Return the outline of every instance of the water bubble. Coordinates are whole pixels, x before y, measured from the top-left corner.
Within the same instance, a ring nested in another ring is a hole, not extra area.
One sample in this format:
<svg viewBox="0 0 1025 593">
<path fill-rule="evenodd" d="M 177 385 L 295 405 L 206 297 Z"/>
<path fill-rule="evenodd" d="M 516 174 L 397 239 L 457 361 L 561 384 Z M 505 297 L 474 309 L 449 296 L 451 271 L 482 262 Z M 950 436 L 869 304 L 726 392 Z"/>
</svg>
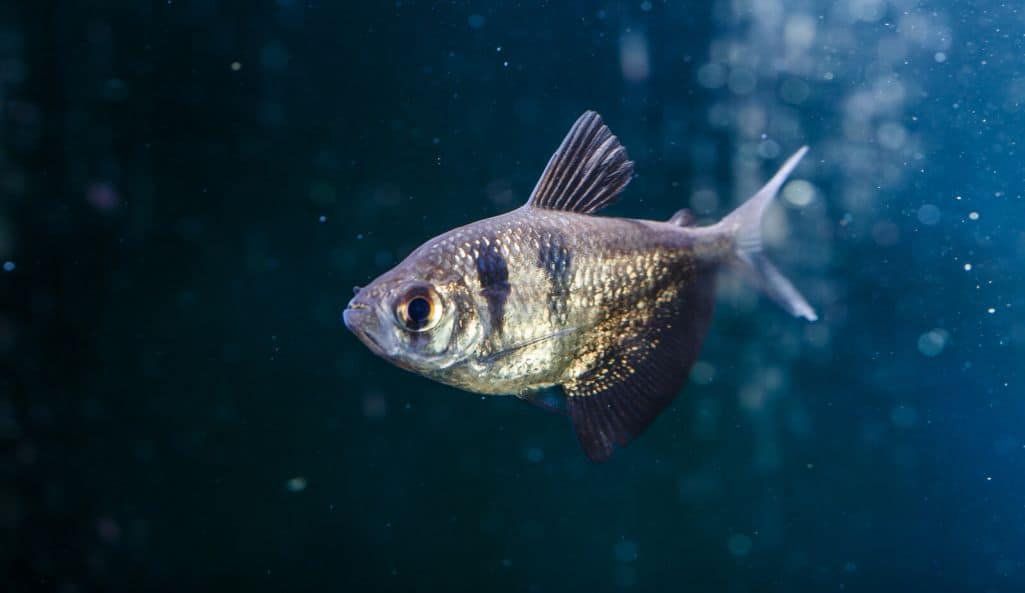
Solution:
<svg viewBox="0 0 1025 593">
<path fill-rule="evenodd" d="M 802 207 L 807 206 L 811 202 L 815 195 L 815 187 L 809 182 L 802 180 L 792 180 L 783 188 L 783 197 L 786 202 L 797 207 Z"/>
<path fill-rule="evenodd" d="M 810 88 L 807 83 L 799 79 L 790 78 L 784 81 L 780 87 L 780 95 L 783 100 L 792 104 L 799 104 L 804 102 L 808 97 L 810 93 Z"/>
<path fill-rule="evenodd" d="M 968 216 L 970 220 L 974 221 L 979 219 L 980 217 L 979 213 L 975 211 L 971 212 L 970 212 Z"/>
<path fill-rule="evenodd" d="M 320 215 L 322 216 L 319 216 L 318 220 L 320 223 L 324 223 L 327 221 L 327 217 L 324 215 Z"/>
<path fill-rule="evenodd" d="M 881 246 L 892 246 L 898 243 L 900 237 L 899 228 L 896 224 L 888 220 L 883 220 L 875 223 L 871 229 L 871 234 L 874 241 Z"/>
<path fill-rule="evenodd" d="M 934 357 L 939 355 L 945 348 L 949 340 L 949 333 L 945 330 L 941 328 L 935 328 L 920 335 L 917 344 L 919 352 L 928 357 Z"/>
<path fill-rule="evenodd" d="M 904 146 L 907 138 L 907 133 L 904 127 L 894 121 L 881 124 L 877 131 L 877 137 L 881 145 L 886 148 L 892 150 L 897 150 Z"/>
<path fill-rule="evenodd" d="M 301 476 L 297 476 L 290 479 L 286 482 L 286 488 L 288 492 L 295 493 L 301 492 L 306 489 L 308 483 L 306 478 Z"/>
<path fill-rule="evenodd" d="M 941 212 L 937 206 L 927 203 L 920 207 L 917 212 L 917 219 L 923 224 L 929 226 L 937 224 L 941 217 Z"/>
<path fill-rule="evenodd" d="M 971 271 L 972 269 L 972 264 L 968 263 L 965 263 L 963 267 L 964 270 L 967 271 Z"/>
<path fill-rule="evenodd" d="M 3 265 L 3 270 L 6 272 L 11 272 L 15 270 L 16 268 L 16 263 L 13 261 L 5 261 Z"/>
<path fill-rule="evenodd" d="M 231 70 L 237 72 L 237 71 L 241 70 L 242 66 L 241 62 L 235 61 L 230 64 L 230 66 Z"/>
<path fill-rule="evenodd" d="M 816 23 L 813 16 L 806 14 L 796 14 L 788 19 L 784 28 L 784 38 L 787 44 L 793 48 L 800 50 L 810 47 L 815 38 L 816 30 Z"/>
</svg>

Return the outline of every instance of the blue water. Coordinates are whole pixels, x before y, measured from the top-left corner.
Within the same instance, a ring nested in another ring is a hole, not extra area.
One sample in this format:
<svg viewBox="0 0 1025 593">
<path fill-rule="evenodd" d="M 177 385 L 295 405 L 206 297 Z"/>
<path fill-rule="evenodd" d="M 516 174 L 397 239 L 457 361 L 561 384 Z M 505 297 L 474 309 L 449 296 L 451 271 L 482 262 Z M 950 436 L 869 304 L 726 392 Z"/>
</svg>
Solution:
<svg viewBox="0 0 1025 593">
<path fill-rule="evenodd" d="M 30 5 L 0 8 L 0 262 L 0 430 L 6 462 L 0 496 L 2 577 L 9 591 L 271 590 L 362 591 L 1013 591 L 1025 589 L 1025 205 L 1020 137 L 1025 131 L 1025 12 L 1013 4 L 854 0 L 581 3 L 336 3 L 294 0 L 247 2 L 177 0 L 157 3 L 109 2 L 102 7 Z M 664 219 L 687 206 L 705 223 L 721 217 L 765 181 L 788 154 L 807 143 L 811 150 L 766 222 L 767 251 L 820 313 L 815 324 L 791 318 L 732 274 L 723 275 L 712 330 L 685 390 L 649 431 L 602 466 L 587 462 L 567 421 L 512 398 L 480 398 L 410 375 L 377 358 L 342 327 L 339 316 L 355 284 L 365 284 L 432 235 L 519 206 L 572 121 L 586 109 L 597 109 L 628 149 L 638 174 L 609 215 Z"/>
</svg>

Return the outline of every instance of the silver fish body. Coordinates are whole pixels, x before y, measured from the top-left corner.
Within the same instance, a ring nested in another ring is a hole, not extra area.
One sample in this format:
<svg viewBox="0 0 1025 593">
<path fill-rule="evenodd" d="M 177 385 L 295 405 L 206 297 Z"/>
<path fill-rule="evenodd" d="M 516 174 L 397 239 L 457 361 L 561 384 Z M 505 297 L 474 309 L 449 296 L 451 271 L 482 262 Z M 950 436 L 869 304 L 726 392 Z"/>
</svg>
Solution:
<svg viewBox="0 0 1025 593">
<path fill-rule="evenodd" d="M 811 308 L 761 254 L 759 223 L 763 210 L 803 153 L 796 154 L 762 192 L 721 222 L 709 227 L 689 227 L 689 217 L 679 213 L 667 222 L 592 216 L 593 212 L 614 200 L 632 175 L 632 165 L 616 138 L 592 111 L 580 118 L 550 162 L 528 204 L 511 212 L 454 229 L 430 240 L 354 296 L 344 314 L 345 324 L 377 354 L 402 367 L 441 382 L 481 394 L 517 395 L 526 398 L 546 387 L 561 386 L 566 396 L 566 407 L 587 454 L 596 461 L 606 460 L 615 449 L 640 434 L 677 394 L 697 356 L 712 316 L 717 269 L 736 262 L 754 271 L 763 289 L 794 314 L 813 319 Z"/>
</svg>

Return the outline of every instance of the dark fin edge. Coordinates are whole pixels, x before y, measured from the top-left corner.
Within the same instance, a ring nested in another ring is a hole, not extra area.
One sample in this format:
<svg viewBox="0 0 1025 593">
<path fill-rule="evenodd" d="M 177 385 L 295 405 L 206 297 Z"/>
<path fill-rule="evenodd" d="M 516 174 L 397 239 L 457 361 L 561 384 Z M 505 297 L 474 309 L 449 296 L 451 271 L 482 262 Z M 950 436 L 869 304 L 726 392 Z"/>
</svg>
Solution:
<svg viewBox="0 0 1025 593">
<path fill-rule="evenodd" d="M 537 183 L 526 205 L 540 208 L 590 214 L 614 202 L 633 176 L 633 162 L 629 160 L 624 147 L 603 122 L 599 114 L 593 111 L 586 111 L 578 119 L 553 155 Z"/>
<path fill-rule="evenodd" d="M 644 432 L 679 393 L 698 355 L 712 317 L 715 289 L 715 270 L 710 267 L 693 276 L 688 289 L 673 303 L 668 304 L 647 332 L 624 340 L 606 356 L 607 362 L 598 366 L 589 374 L 565 386 L 567 408 L 579 441 L 590 459 L 595 462 L 607 461 L 617 446 L 622 447 Z"/>
</svg>

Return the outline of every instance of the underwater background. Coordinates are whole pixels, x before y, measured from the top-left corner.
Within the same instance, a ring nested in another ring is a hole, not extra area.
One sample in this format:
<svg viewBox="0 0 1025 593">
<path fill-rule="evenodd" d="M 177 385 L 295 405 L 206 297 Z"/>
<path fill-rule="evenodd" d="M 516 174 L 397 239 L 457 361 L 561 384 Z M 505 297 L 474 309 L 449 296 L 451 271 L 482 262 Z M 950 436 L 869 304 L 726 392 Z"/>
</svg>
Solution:
<svg viewBox="0 0 1025 593">
<path fill-rule="evenodd" d="M 270 590 L 287 591 L 1022 591 L 1025 586 L 1025 162 L 1025 10 L 1013 3 L 897 0 L 716 0 L 709 2 L 360 2 L 316 0 L 176 0 L 81 3 L 43 0 L 0 4 L 0 488 L 0 583 L 10 592 Z M 404 372 L 373 355 L 343 328 L 340 316 L 354 284 L 365 284 L 434 234 L 520 205 L 570 125 L 586 109 L 598 110 L 636 162 L 637 176 L 608 215 L 664 219 L 685 205 L 707 224 L 754 192 L 799 145 L 812 147 L 766 224 L 768 251 L 821 315 L 813 325 L 791 318 L 736 277 L 723 274 L 713 327 L 684 392 L 644 435 L 601 466 L 587 461 L 567 421 L 512 398 L 480 398 Z"/>
</svg>

